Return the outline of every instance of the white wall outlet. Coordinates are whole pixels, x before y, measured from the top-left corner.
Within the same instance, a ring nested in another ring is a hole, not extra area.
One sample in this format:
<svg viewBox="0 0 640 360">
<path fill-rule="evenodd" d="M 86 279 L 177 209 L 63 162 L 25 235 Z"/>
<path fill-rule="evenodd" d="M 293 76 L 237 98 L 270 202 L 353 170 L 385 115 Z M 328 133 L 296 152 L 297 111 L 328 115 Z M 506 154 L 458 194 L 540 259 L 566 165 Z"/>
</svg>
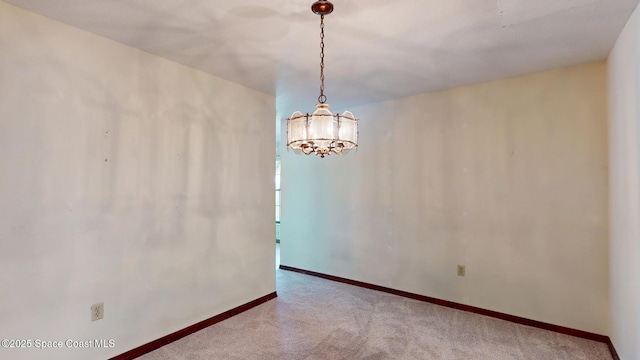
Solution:
<svg viewBox="0 0 640 360">
<path fill-rule="evenodd" d="M 465 270 L 465 265 L 457 265 L 457 275 L 460 276 L 465 276 L 466 268 Z"/>
<path fill-rule="evenodd" d="M 101 302 L 91 306 L 91 321 L 101 320 L 104 316 L 104 304 L 105 303 Z"/>
</svg>

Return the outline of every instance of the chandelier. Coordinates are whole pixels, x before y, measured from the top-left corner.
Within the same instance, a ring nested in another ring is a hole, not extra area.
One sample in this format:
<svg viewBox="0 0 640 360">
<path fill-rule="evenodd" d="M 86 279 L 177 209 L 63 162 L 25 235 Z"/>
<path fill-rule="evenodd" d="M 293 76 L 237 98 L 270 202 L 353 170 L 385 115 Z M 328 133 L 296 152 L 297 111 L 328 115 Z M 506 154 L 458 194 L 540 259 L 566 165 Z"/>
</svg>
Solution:
<svg viewBox="0 0 640 360">
<path fill-rule="evenodd" d="M 358 129 L 358 120 L 350 111 L 345 111 L 342 115 L 332 114 L 326 102 L 327 98 L 324 94 L 324 16 L 333 12 L 333 4 L 329 1 L 318 0 L 310 7 L 314 13 L 320 16 L 320 50 L 320 93 L 315 111 L 312 115 L 308 114 L 304 115 L 299 111 L 294 112 L 291 117 L 287 119 L 287 147 L 293 149 L 295 153 L 302 153 L 308 155 L 313 153 L 323 158 L 331 153 L 344 154 L 357 147 Z"/>
</svg>

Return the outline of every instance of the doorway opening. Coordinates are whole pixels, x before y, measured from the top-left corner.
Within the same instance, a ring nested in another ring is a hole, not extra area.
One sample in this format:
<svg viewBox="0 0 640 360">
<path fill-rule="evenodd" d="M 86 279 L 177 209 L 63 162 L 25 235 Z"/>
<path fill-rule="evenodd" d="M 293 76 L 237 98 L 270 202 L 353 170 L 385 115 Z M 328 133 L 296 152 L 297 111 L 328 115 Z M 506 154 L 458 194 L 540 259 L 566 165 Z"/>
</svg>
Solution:
<svg viewBox="0 0 640 360">
<path fill-rule="evenodd" d="M 279 266 L 280 261 L 280 203 L 280 177 L 281 167 L 280 156 L 276 154 L 275 189 L 275 230 L 276 252 L 276 270 Z"/>
</svg>

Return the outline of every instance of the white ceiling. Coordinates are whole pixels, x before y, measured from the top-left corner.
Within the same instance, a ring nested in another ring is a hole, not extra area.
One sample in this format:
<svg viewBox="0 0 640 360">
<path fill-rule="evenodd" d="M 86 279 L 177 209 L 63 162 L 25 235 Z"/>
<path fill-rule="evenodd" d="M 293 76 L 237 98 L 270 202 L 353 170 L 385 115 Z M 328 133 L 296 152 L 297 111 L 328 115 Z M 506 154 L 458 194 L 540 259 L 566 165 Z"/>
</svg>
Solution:
<svg viewBox="0 0 640 360">
<path fill-rule="evenodd" d="M 334 112 L 342 112 L 349 106 L 394 98 L 605 59 L 627 20 L 640 0 L 334 0 L 335 11 L 325 18 L 326 94 Z M 148 52 L 276 96 L 278 118 L 288 117 L 295 109 L 312 113 L 319 91 L 319 17 L 310 11 L 311 0 L 132 0 L 4 0 L 9 3 Z"/>
</svg>

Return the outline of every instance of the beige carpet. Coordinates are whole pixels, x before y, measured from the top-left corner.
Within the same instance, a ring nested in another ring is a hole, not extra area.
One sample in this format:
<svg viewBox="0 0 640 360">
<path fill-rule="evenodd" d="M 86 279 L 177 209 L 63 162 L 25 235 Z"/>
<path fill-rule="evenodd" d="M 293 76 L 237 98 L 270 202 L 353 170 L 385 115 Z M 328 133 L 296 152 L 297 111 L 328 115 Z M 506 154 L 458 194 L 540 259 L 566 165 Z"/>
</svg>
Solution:
<svg viewBox="0 0 640 360">
<path fill-rule="evenodd" d="M 604 344 L 469 313 L 283 270 L 277 270 L 277 290 L 279 297 L 239 315 L 198 332 L 141 357 L 145 360 L 178 359 L 235 359 L 239 360 L 260 359 L 475 359 L 497 360 L 528 359 L 534 360 L 555 359 L 612 359 Z"/>
</svg>

